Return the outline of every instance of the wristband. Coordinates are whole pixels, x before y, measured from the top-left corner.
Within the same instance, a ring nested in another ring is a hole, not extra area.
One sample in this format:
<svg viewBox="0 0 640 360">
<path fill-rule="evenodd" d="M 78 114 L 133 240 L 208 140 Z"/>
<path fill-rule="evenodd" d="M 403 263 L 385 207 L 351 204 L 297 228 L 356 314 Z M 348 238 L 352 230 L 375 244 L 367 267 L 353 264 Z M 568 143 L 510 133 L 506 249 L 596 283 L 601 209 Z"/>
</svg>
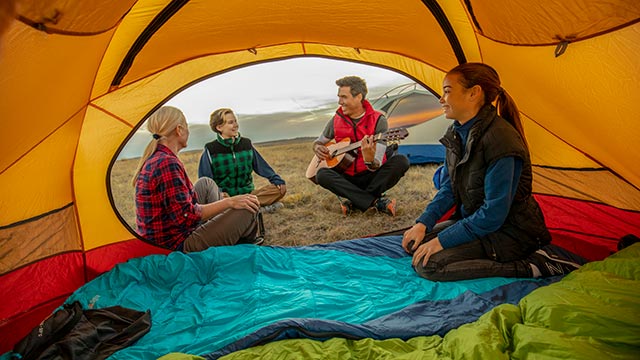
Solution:
<svg viewBox="0 0 640 360">
<path fill-rule="evenodd" d="M 373 161 L 369 162 L 364 161 L 365 166 L 368 166 L 366 167 L 372 170 L 375 170 L 379 168 L 379 166 L 376 166 L 377 163 L 375 159 Z"/>
</svg>

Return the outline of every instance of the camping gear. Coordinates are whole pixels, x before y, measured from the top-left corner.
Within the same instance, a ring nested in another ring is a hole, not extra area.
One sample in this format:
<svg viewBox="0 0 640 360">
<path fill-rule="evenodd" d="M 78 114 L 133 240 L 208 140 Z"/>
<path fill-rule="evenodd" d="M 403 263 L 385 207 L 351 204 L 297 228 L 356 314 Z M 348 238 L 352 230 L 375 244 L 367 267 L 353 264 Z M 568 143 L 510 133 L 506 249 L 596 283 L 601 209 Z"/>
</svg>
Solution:
<svg viewBox="0 0 640 360">
<path fill-rule="evenodd" d="M 312 360 L 316 359 L 339 358 L 344 354 L 356 359 L 374 358 L 379 359 L 511 359 L 531 358 L 558 359 L 636 359 L 640 348 L 640 320 L 637 310 L 640 304 L 636 288 L 640 286 L 636 270 L 640 264 L 640 245 L 637 244 L 602 261 L 590 263 L 550 285 L 537 288 L 520 300 L 495 306 L 475 321 L 446 332 L 426 332 L 417 337 L 378 339 L 341 336 L 337 337 L 317 338 L 312 333 L 278 341 L 261 342 L 260 346 L 244 349 L 240 348 L 241 341 L 236 342 L 235 352 L 225 356 L 224 360 L 271 358 L 302 358 Z M 203 357 L 208 360 L 215 359 L 227 352 L 217 351 Z M 439 317 L 429 317 L 429 322 L 439 323 Z M 425 303 L 425 307 L 437 304 Z M 286 337 L 283 333 L 278 339 Z"/>
<path fill-rule="evenodd" d="M 371 101 L 372 106 L 386 115 L 390 128 L 401 127 L 407 127 L 412 134 L 398 146 L 398 153 L 406 155 L 412 165 L 444 162 L 445 148 L 439 141 L 453 121 L 444 117 L 438 98 L 428 91 L 422 88 L 416 83 L 410 83 L 395 87 L 376 99 Z"/>
<path fill-rule="evenodd" d="M 79 301 L 66 304 L 36 327 L 23 339 L 17 344 L 12 353 L 12 358 L 25 360 L 34 359 L 59 359 L 88 360 L 105 359 L 117 351 L 133 344 L 150 330 L 151 324 L 151 319 L 149 311 L 138 311 L 118 306 L 84 310 Z"/>
<path fill-rule="evenodd" d="M 330 0 L 226 1 L 144 0 L 49 1 L 19 0 L 15 18 L 2 30 L 0 49 L 0 107 L 2 119 L 0 137 L 0 287 L 4 304 L 0 308 L 0 351 L 6 351 L 57 308 L 79 287 L 118 264 L 142 255 L 168 253 L 141 240 L 115 210 L 110 189 L 110 169 L 127 142 L 147 117 L 170 97 L 198 81 L 244 66 L 299 57 L 319 57 L 361 62 L 394 70 L 407 76 L 439 96 L 445 72 L 462 62 L 486 61 L 499 72 L 505 89 L 518 103 L 534 166 L 533 190 L 550 226 L 554 243 L 591 260 L 600 260 L 616 250 L 620 236 L 640 233 L 640 154 L 637 148 L 640 131 L 638 95 L 640 91 L 640 3 L 636 0 L 569 2 L 558 0 L 463 1 L 419 0 L 349 2 Z"/>
<path fill-rule="evenodd" d="M 402 249 L 400 236 L 367 238 L 301 247 L 277 247 L 246 245 L 215 247 L 193 253 L 174 252 L 168 255 L 153 255 L 129 260 L 81 287 L 67 299 L 67 303 L 79 302 L 84 309 L 90 305 L 97 309 L 118 305 L 152 314 L 150 331 L 135 343 L 115 354 L 120 359 L 155 359 L 172 351 L 201 355 L 212 353 L 224 354 L 251 346 L 292 337 L 323 338 L 327 337 L 368 338 L 382 339 L 397 337 L 405 339 L 429 333 L 444 335 L 448 330 L 475 320 L 493 307 L 505 303 L 515 303 L 534 289 L 558 281 L 559 277 L 547 279 L 520 279 L 490 278 L 461 282 L 437 283 L 422 278 L 411 268 L 411 257 Z"/>
<path fill-rule="evenodd" d="M 417 275 L 411 267 L 411 258 L 401 246 L 402 236 L 382 236 L 299 247 L 275 247 L 248 245 L 209 248 L 203 252 L 154 255 L 129 260 L 81 287 L 66 300 L 67 304 L 80 303 L 83 308 L 106 309 L 115 304 L 138 310 L 146 309 L 152 314 L 150 331 L 136 342 L 114 354 L 117 359 L 155 359 L 168 353 L 179 352 L 214 359 L 224 356 L 235 358 L 279 358 L 270 354 L 289 351 L 289 358 L 339 358 L 338 353 L 358 353 L 369 347 L 375 352 L 390 349 L 383 344 L 395 345 L 395 351 L 407 351 L 408 345 L 423 340 L 433 345 L 413 349 L 415 358 L 435 358 L 433 351 L 491 359 L 507 358 L 510 350 L 532 356 L 570 358 L 607 358 L 611 357 L 628 358 L 640 348 L 637 289 L 639 284 L 640 245 L 636 244 L 600 262 L 592 262 L 567 275 L 543 279 L 489 278 L 450 282 L 432 282 Z M 328 341 L 339 349 L 326 349 L 323 341 Z"/>
</svg>

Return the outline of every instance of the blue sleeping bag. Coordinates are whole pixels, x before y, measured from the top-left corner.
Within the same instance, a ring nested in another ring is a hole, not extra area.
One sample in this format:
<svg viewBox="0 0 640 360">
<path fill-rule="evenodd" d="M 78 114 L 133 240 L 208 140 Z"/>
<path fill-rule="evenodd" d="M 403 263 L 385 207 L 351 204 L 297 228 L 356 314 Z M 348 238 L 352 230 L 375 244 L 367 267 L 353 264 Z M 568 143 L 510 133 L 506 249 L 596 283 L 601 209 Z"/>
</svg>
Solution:
<svg viewBox="0 0 640 360">
<path fill-rule="evenodd" d="M 109 359 L 154 359 L 170 352 L 197 354 L 213 359 L 237 350 L 281 339 L 303 337 L 323 340 L 333 337 L 382 339 L 395 337 L 406 339 L 421 335 L 443 334 L 462 324 L 474 321 L 488 310 L 501 303 L 515 303 L 531 291 L 554 280 L 492 278 L 443 283 L 434 282 L 418 277 L 411 266 L 411 257 L 402 250 L 400 236 L 385 236 L 302 247 L 275 247 L 248 245 L 211 248 L 203 252 L 187 254 L 176 252 L 166 255 L 153 255 L 129 260 L 83 286 L 67 299 L 67 303 L 78 301 L 86 308 L 101 308 L 117 305 L 151 313 L 152 329 L 136 343 L 113 354 Z"/>
</svg>

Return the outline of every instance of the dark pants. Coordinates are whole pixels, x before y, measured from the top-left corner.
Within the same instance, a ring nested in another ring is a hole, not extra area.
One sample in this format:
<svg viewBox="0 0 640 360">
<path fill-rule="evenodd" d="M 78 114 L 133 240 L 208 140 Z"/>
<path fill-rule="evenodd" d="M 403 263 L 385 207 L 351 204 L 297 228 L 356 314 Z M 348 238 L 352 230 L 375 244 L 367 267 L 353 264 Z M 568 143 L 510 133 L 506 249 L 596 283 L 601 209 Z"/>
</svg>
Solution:
<svg viewBox="0 0 640 360">
<path fill-rule="evenodd" d="M 316 175 L 316 180 L 319 185 L 339 196 L 349 199 L 357 209 L 364 211 L 373 205 L 374 201 L 380 197 L 384 192 L 396 185 L 409 168 L 409 161 L 407 157 L 403 155 L 396 154 L 388 159 L 377 171 L 368 171 L 352 176 L 340 173 L 330 168 L 323 168 L 319 170 Z"/>
<path fill-rule="evenodd" d="M 531 269 L 527 262 L 523 259 L 506 262 L 500 262 L 493 260 L 490 255 L 486 251 L 480 240 L 476 240 L 450 249 L 444 249 L 434 254 L 430 257 L 426 266 L 418 265 L 415 270 L 420 276 L 433 281 L 452 281 L 481 278 L 494 277 L 512 277 L 529 278 L 533 276 Z M 448 221 L 435 227 L 434 228 L 432 239 L 439 232 L 456 222 L 454 221 Z"/>
</svg>

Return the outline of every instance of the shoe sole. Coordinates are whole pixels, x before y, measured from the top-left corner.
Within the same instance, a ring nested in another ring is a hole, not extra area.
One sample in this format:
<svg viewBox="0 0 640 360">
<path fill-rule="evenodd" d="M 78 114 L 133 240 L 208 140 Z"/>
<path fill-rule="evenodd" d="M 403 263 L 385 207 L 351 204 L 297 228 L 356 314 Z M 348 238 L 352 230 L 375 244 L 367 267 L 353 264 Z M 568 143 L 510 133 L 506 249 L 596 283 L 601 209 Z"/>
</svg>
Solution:
<svg viewBox="0 0 640 360">
<path fill-rule="evenodd" d="M 581 268 L 581 265 L 578 264 L 570 261 L 554 258 L 542 250 L 536 250 L 535 254 L 536 253 L 552 261 L 559 263 L 565 264 L 576 268 L 577 269 Z"/>
<path fill-rule="evenodd" d="M 347 216 L 348 216 L 353 212 L 352 203 L 347 202 L 350 200 L 344 200 L 350 205 L 345 205 L 342 200 L 341 201 L 339 197 L 340 203 L 340 207 L 342 215 L 346 217 Z"/>
<path fill-rule="evenodd" d="M 387 209 L 386 207 L 387 212 L 390 216 L 395 217 L 396 213 L 396 200 L 394 199 L 393 198 L 388 206 L 387 204 Z"/>
</svg>

